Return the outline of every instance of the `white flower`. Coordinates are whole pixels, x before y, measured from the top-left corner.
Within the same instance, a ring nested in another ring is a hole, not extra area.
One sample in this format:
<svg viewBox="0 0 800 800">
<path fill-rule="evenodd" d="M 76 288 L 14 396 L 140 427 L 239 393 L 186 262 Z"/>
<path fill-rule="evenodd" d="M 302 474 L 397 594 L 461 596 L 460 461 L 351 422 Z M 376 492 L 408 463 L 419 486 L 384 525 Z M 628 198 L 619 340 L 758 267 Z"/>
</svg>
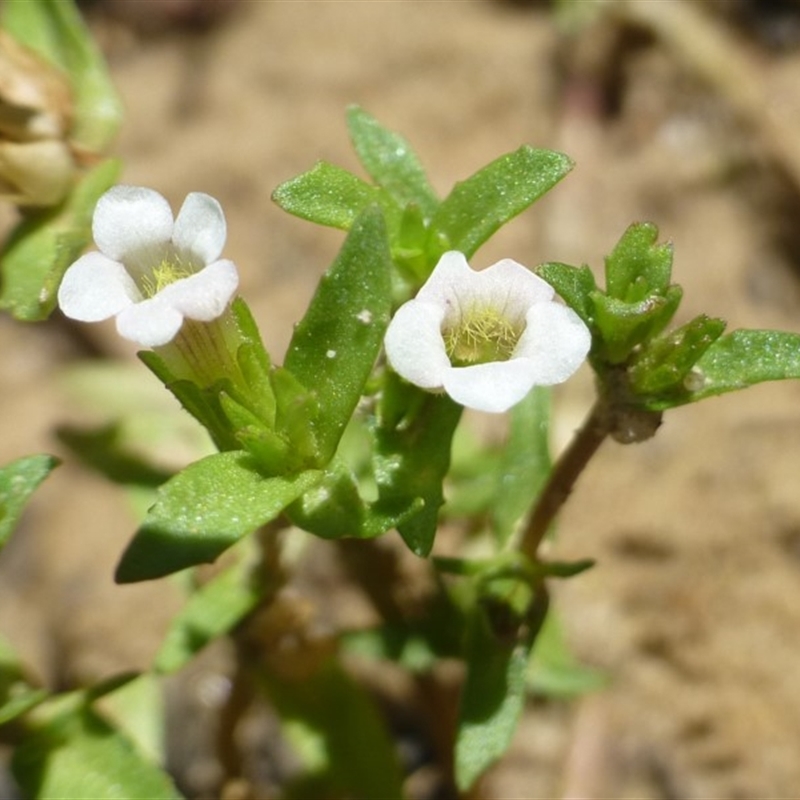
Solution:
<svg viewBox="0 0 800 800">
<path fill-rule="evenodd" d="M 91 252 L 81 257 L 66 271 L 58 293 L 59 306 L 67 317 L 89 323 L 116 317 L 117 330 L 123 337 L 145 347 L 156 347 L 167 344 L 176 336 L 185 318 L 208 323 L 222 315 L 238 288 L 238 274 L 233 262 L 219 259 L 226 239 L 226 224 L 222 209 L 215 199 L 203 193 L 189 193 L 175 221 L 167 200 L 153 189 L 117 185 L 104 194 L 97 203 L 93 219 L 93 235 L 100 252 Z"/>
<path fill-rule="evenodd" d="M 577 370 L 587 355 L 591 342 L 589 330 L 575 312 L 554 300 L 554 288 L 514 260 L 504 259 L 482 271 L 471 270 L 462 252 L 451 251 L 444 254 L 426 283 L 415 298 L 399 308 L 388 327 L 384 343 L 388 360 L 397 373 L 410 382 L 427 390 L 443 390 L 461 405 L 487 412 L 503 412 L 523 399 L 534 386 L 556 384 L 564 381 Z"/>
</svg>

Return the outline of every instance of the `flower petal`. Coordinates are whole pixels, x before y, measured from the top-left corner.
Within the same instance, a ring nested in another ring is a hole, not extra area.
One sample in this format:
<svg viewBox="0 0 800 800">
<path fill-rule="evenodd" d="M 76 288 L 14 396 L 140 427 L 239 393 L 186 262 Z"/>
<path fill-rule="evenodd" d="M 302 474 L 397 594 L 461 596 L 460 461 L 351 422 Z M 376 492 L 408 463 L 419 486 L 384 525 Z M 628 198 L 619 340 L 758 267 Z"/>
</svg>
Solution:
<svg viewBox="0 0 800 800">
<path fill-rule="evenodd" d="M 64 314 L 69 318 L 85 322 L 92 322 L 108 319 L 139 300 L 141 296 L 133 280 L 121 264 L 96 251 L 81 257 L 67 269 L 58 291 L 58 304 Z"/>
<path fill-rule="evenodd" d="M 497 413 L 503 412 L 522 400 L 536 383 L 535 376 L 530 359 L 520 358 L 502 362 L 493 362 L 462 367 L 452 367 L 445 373 L 443 385 L 446 392 L 457 402 L 467 407 L 486 412 Z"/>
<path fill-rule="evenodd" d="M 444 374 L 452 367 L 447 356 L 440 328 L 444 312 L 442 308 L 429 302 L 413 300 L 400 307 L 389 324 L 385 337 L 384 344 L 387 358 L 393 369 L 404 378 L 414 384 L 427 389 L 437 389 L 442 387 Z"/>
<path fill-rule="evenodd" d="M 238 288 L 238 274 L 235 264 L 228 260 L 219 260 L 191 276 L 177 281 L 164 288 L 157 296 L 163 302 L 169 305 L 188 318 L 201 321 L 209 321 L 220 317 Z"/>
<path fill-rule="evenodd" d="M 173 339 L 180 329 L 183 322 L 183 315 L 171 305 L 164 302 L 159 295 L 126 308 L 117 316 L 116 323 L 118 333 L 123 337 L 144 347 L 156 347 L 166 344 Z"/>
<path fill-rule="evenodd" d="M 519 263 L 510 259 L 504 259 L 479 272 L 475 272 L 472 291 L 480 295 L 482 302 L 492 306 L 513 324 L 522 324 L 528 310 L 533 304 L 551 301 L 555 293 L 553 287 Z"/>
<path fill-rule="evenodd" d="M 120 185 L 111 188 L 98 200 L 93 219 L 93 234 L 96 244 L 103 253 L 116 261 L 120 261 L 135 272 L 134 278 L 162 260 L 165 247 L 172 235 L 173 225 L 172 211 L 166 199 L 156 191 L 147 188 Z"/>
<path fill-rule="evenodd" d="M 187 196 L 177 216 L 172 237 L 173 243 L 180 253 L 186 254 L 198 267 L 210 264 L 218 259 L 222 252 L 226 238 L 226 222 L 222 208 L 216 199 L 204 193 L 194 192 Z"/>
<path fill-rule="evenodd" d="M 417 295 L 417 299 L 438 304 L 446 308 L 445 324 L 451 324 L 463 313 L 468 313 L 474 305 L 492 307 L 514 324 L 522 324 L 530 304 L 552 300 L 555 289 L 524 266 L 510 259 L 504 259 L 481 271 L 472 270 L 462 252 L 448 250 L 440 259 L 428 280 Z"/>
<path fill-rule="evenodd" d="M 554 302 L 536 304 L 531 307 L 526 317 L 527 325 L 515 349 L 511 363 L 518 357 L 532 360 L 534 381 L 538 385 L 550 385 L 563 382 L 574 373 L 585 359 L 591 346 L 591 336 L 587 327 L 572 309 Z"/>
</svg>

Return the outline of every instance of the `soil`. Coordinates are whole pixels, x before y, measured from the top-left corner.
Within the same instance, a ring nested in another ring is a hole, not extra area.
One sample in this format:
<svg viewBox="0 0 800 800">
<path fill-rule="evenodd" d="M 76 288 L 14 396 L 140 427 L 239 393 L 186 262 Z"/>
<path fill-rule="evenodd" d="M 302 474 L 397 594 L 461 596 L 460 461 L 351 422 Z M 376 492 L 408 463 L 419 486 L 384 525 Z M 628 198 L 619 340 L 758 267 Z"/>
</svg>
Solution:
<svg viewBox="0 0 800 800">
<path fill-rule="evenodd" d="M 652 220 L 675 249 L 674 279 L 686 292 L 677 323 L 704 312 L 737 327 L 800 330 L 800 250 L 796 233 L 800 186 L 791 143 L 800 141 L 800 10 L 796 4 L 625 2 L 595 21 L 561 20 L 547 3 L 464 2 L 227 2 L 212 16 L 157 14 L 175 3 L 120 1 L 92 6 L 91 20 L 127 109 L 116 152 L 124 159 L 124 182 L 156 187 L 177 207 L 189 190 L 212 193 L 225 208 L 229 231 L 227 253 L 239 266 L 244 294 L 259 321 L 268 348 L 278 361 L 323 269 L 330 263 L 343 235 L 288 217 L 269 200 L 275 186 L 323 159 L 360 171 L 346 136 L 346 105 L 356 103 L 411 140 L 441 194 L 488 161 L 525 143 L 566 151 L 577 163 L 573 173 L 546 198 L 503 230 L 472 261 L 481 267 L 507 255 L 532 266 L 544 260 L 589 264 L 601 275 L 603 258 L 631 221 Z M 577 658 L 606 672 L 607 688 L 577 700 L 531 702 L 507 758 L 488 775 L 474 795 L 489 798 L 800 798 L 800 791 L 800 383 L 765 385 L 670 412 L 654 439 L 631 447 L 607 442 L 585 472 L 563 514 L 552 553 L 559 558 L 596 558 L 594 570 L 554 587 L 555 605 Z M 48 686 L 65 687 L 147 665 L 181 596 L 171 581 L 118 588 L 111 580 L 115 563 L 136 525 L 129 495 L 79 466 L 52 436 L 55 425 L 87 415 L 64 375 L 92 353 L 116 358 L 147 377 L 130 351 L 103 325 L 79 334 L 60 318 L 35 326 L 0 319 L 0 379 L 8 389 L 0 395 L 0 463 L 34 452 L 60 452 L 66 462 L 45 482 L 0 561 L 0 627 Z M 556 392 L 555 448 L 562 447 L 592 403 L 592 380 L 586 371 Z M 326 589 L 359 612 L 338 574 L 328 571 Z M 709 62 L 705 34 L 722 38 L 726 62 Z M 180 462 L 202 446 L 184 439 L 164 457 Z M 332 548 L 322 543 L 316 557 L 323 575 Z M 159 411 L 158 386 L 145 401 Z M 654 5 L 674 12 L 647 16 Z"/>
</svg>

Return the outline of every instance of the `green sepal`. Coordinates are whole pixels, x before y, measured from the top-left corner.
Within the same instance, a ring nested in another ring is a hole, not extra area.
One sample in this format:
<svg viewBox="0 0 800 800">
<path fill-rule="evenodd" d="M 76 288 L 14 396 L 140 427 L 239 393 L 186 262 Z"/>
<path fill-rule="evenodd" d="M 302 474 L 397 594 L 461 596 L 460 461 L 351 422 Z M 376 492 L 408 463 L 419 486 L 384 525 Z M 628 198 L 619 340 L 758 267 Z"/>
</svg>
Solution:
<svg viewBox="0 0 800 800">
<path fill-rule="evenodd" d="M 219 386 L 202 389 L 192 381 L 184 379 L 176 380 L 173 374 L 162 358 L 153 351 L 138 351 L 137 356 L 154 374 L 176 398 L 184 409 L 202 424 L 206 428 L 218 450 L 236 450 L 240 448 L 231 425 L 219 402 Z M 231 388 L 228 381 L 226 388 Z"/>
<path fill-rule="evenodd" d="M 381 191 L 344 169 L 321 160 L 309 171 L 280 185 L 273 193 L 272 198 L 277 205 L 289 213 L 315 223 L 348 231 L 365 207 L 381 201 Z"/>
<path fill-rule="evenodd" d="M 387 515 L 399 515 L 415 504 L 423 503 L 417 511 L 396 527 L 414 554 L 424 557 L 430 553 L 435 537 L 439 509 L 443 502 L 443 482 L 449 467 L 452 438 L 463 409 L 446 395 L 430 394 L 403 382 L 392 373 L 387 373 L 381 405 L 379 426 L 376 431 L 376 450 L 374 458 L 374 472 L 379 495 L 375 508 Z"/>
<path fill-rule="evenodd" d="M 354 475 L 342 461 L 334 459 L 326 470 L 324 478 L 290 506 L 286 512 L 293 524 L 324 539 L 335 539 L 350 537 L 365 539 L 377 537 L 391 529 L 399 526 L 422 507 L 422 502 L 413 499 L 409 506 L 394 513 L 384 513 L 377 504 L 367 503 L 361 495 L 358 483 Z"/>
<path fill-rule="evenodd" d="M 594 323 L 594 304 L 592 298 L 597 291 L 597 287 L 594 276 L 590 268 L 585 265 L 577 267 L 557 262 L 548 262 L 538 266 L 535 271 L 541 278 L 548 282 L 563 299 L 569 307 L 573 309 L 588 327 L 592 330 Z"/>
<path fill-rule="evenodd" d="M 120 170 L 120 162 L 107 159 L 85 174 L 62 203 L 52 208 L 31 210 L 12 231 L 0 255 L 0 276 L 3 280 L 0 295 L 0 309 L 8 309 L 15 318 L 24 321 L 37 321 L 47 318 L 55 307 L 57 290 L 65 271 L 79 256 L 91 239 L 91 220 L 97 200 L 115 181 Z"/>
<path fill-rule="evenodd" d="M 235 318 L 239 334 L 243 341 L 237 350 L 237 363 L 247 386 L 247 404 L 267 427 L 273 427 L 275 423 L 276 406 L 275 396 L 270 381 L 271 361 L 261 339 L 260 332 L 249 308 L 241 298 L 236 298 L 230 307 Z"/>
<path fill-rule="evenodd" d="M 51 63 L 63 70 L 69 78 L 74 101 L 69 137 L 72 144 L 82 150 L 97 154 L 105 152 L 112 143 L 122 119 L 122 106 L 108 73 L 101 53 L 72 0 L 7 0 L 3 3 L 0 21 L 3 29 Z"/>
<path fill-rule="evenodd" d="M 41 454 L 20 458 L 0 468 L 0 549 L 4 546 L 14 529 L 28 501 L 35 490 L 56 466 L 60 464 L 60 460 L 53 456 Z"/>
<path fill-rule="evenodd" d="M 352 142 L 361 163 L 377 185 L 385 189 L 401 209 L 412 203 L 421 210 L 423 217 L 430 218 L 438 206 L 439 201 L 429 182 L 417 156 L 403 137 L 385 128 L 373 117 L 357 106 L 351 106 L 347 112 L 347 123 Z"/>
<path fill-rule="evenodd" d="M 651 295 L 638 302 L 626 302 L 598 291 L 594 292 L 591 297 L 594 307 L 594 317 L 600 340 L 593 344 L 592 356 L 612 365 L 624 362 L 636 346 L 661 332 L 673 317 L 680 303 L 682 296 L 682 288 L 677 285 L 671 285 L 661 295 Z"/>
<path fill-rule="evenodd" d="M 500 227 L 527 208 L 556 184 L 573 168 L 573 162 L 566 156 L 557 152 L 524 146 L 495 160 L 464 181 L 457 183 L 432 216 L 430 223 L 431 237 L 429 250 L 437 259 L 444 248 L 461 251 L 468 258 Z"/>
<path fill-rule="evenodd" d="M 296 326 L 283 364 L 301 384 L 311 388 L 320 408 L 316 431 L 318 466 L 324 466 L 333 456 L 342 434 L 358 403 L 381 348 L 392 307 L 391 260 L 387 245 L 385 224 L 379 208 L 371 206 L 356 220 L 336 260 L 323 277 L 304 317 Z"/>
<path fill-rule="evenodd" d="M 677 389 L 680 395 L 686 391 L 683 382 L 695 364 L 722 334 L 727 324 L 722 320 L 700 315 L 684 325 L 648 342 L 646 347 L 632 361 L 628 369 L 629 384 L 633 392 L 640 396 L 655 395 Z"/>
<path fill-rule="evenodd" d="M 274 519 L 299 496 L 322 478 L 321 472 L 311 470 L 287 477 L 265 477 L 259 470 L 252 456 L 241 451 L 214 454 L 195 462 L 169 480 L 158 491 L 156 502 L 123 555 L 115 575 L 117 582 L 126 583 L 156 578 L 197 564 L 213 561 L 225 550 L 260 526 Z"/>
<path fill-rule="evenodd" d="M 291 461 L 286 468 L 294 471 L 309 467 L 315 467 L 321 463 L 319 443 L 317 439 L 320 408 L 316 394 L 308 389 L 288 370 L 281 366 L 272 371 L 270 378 L 276 401 L 276 434 L 289 443 Z"/>
<path fill-rule="evenodd" d="M 605 261 L 606 291 L 610 297 L 628 304 L 635 304 L 644 301 L 649 297 L 665 293 L 669 285 L 671 274 L 673 255 L 672 245 L 668 243 L 657 246 L 658 229 L 653 223 L 635 223 L 628 228 Z"/>
</svg>

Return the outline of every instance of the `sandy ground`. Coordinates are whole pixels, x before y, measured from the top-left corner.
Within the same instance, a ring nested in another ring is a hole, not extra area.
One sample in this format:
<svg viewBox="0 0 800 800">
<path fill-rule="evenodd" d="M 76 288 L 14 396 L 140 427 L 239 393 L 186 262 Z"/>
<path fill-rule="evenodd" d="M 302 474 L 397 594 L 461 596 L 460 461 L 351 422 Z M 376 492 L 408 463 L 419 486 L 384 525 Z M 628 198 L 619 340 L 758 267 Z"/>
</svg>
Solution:
<svg viewBox="0 0 800 800">
<path fill-rule="evenodd" d="M 737 115 L 735 102 L 701 80 L 687 62 L 648 36 L 626 51 L 612 113 L 603 113 L 603 81 L 580 67 L 580 45 L 562 38 L 546 9 L 484 0 L 453 2 L 270 2 L 240 2 L 228 18 L 205 33 L 138 34 L 103 17 L 95 21 L 128 113 L 117 151 L 125 160 L 124 182 L 157 187 L 177 206 L 192 189 L 211 193 L 223 203 L 230 227 L 227 252 L 239 265 L 243 288 L 276 361 L 342 235 L 288 217 L 269 201 L 273 187 L 322 158 L 358 170 L 343 123 L 345 106 L 356 102 L 412 141 L 440 191 L 521 142 L 564 150 L 578 167 L 552 195 L 505 229 L 473 261 L 479 267 L 507 255 L 529 264 L 551 259 L 602 267 L 602 259 L 630 221 L 652 219 L 676 248 L 674 279 L 686 289 L 678 322 L 702 312 L 726 318 L 732 327 L 800 329 L 798 259 L 782 220 L 798 212 L 798 190 L 779 171 L 770 143 Z M 573 703 L 537 703 L 527 713 L 508 759 L 485 780 L 480 794 L 488 798 L 800 798 L 800 491 L 800 384 L 771 384 L 669 413 L 655 440 L 629 448 L 608 442 L 586 472 L 561 520 L 557 556 L 597 558 L 596 569 L 556 588 L 556 603 L 576 654 L 609 674 L 608 689 Z M 146 665 L 179 598 L 170 582 L 120 588 L 112 584 L 113 566 L 135 525 L 128 499 L 69 460 L 45 484 L 0 562 L 0 625 L 45 679 L 58 686 Z M 82 354 L 80 343 L 58 319 L 33 328 L 1 319 L 1 329 L 0 462 L 32 452 L 60 451 L 51 434 L 53 426 L 80 413 L 59 380 L 63 369 Z M 764 93 L 789 115 L 800 102 L 800 60 L 753 37 L 746 43 L 764 68 Z M 584 373 L 557 394 L 557 444 L 562 445 L 591 404 L 591 377 Z M 90 334 L 99 350 L 134 362 L 131 354 L 105 328 Z"/>
</svg>

